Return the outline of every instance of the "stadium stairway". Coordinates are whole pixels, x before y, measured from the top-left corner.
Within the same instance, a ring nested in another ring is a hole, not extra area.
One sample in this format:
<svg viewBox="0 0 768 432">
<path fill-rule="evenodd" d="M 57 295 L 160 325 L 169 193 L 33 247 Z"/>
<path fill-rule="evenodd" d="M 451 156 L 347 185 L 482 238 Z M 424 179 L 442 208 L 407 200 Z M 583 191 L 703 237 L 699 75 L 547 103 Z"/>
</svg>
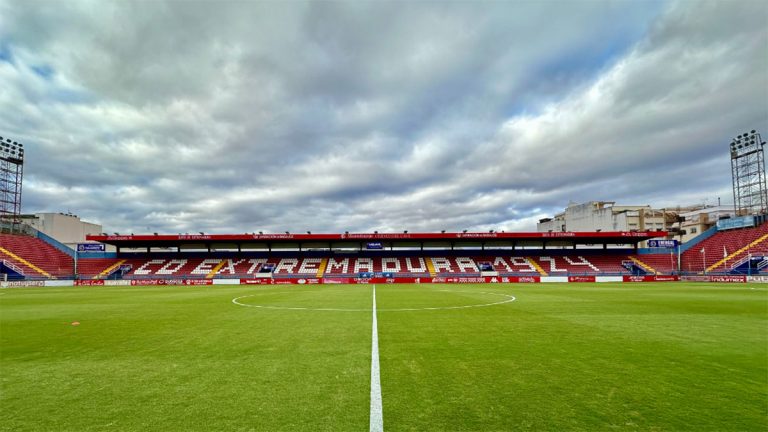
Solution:
<svg viewBox="0 0 768 432">
<path fill-rule="evenodd" d="M 222 259 L 217 265 L 212 268 L 205 278 L 208 279 L 212 279 L 227 262 L 227 260 L 226 259 Z"/>
<path fill-rule="evenodd" d="M 429 277 L 435 277 L 438 275 L 433 262 L 432 259 L 425 259 L 429 274 Z"/>
<path fill-rule="evenodd" d="M 548 273 L 533 259 L 529 257 L 526 259 L 529 264 L 535 268 L 538 273 L 542 276 L 548 276 Z"/>
<path fill-rule="evenodd" d="M 109 266 L 101 272 L 99 273 L 98 277 L 100 278 L 104 278 L 108 276 L 126 262 L 126 260 L 120 260 Z"/>
<path fill-rule="evenodd" d="M 671 274 L 677 269 L 677 258 L 674 253 L 670 254 L 660 253 L 662 254 L 646 254 L 629 256 L 630 259 L 634 258 L 649 266 L 657 274 Z"/>
<path fill-rule="evenodd" d="M 658 274 L 658 271 L 651 266 L 642 261 L 638 258 L 633 256 L 629 256 L 629 259 L 644 270 L 649 274 Z"/>
<path fill-rule="evenodd" d="M 328 262 L 328 258 L 323 258 L 316 274 L 316 277 L 319 278 L 323 277 L 324 274 L 327 267 Z"/>
<path fill-rule="evenodd" d="M 105 258 L 91 258 L 87 259 L 79 259 L 77 267 L 78 275 L 80 279 L 105 279 L 122 265 L 126 261 L 125 259 Z"/>
</svg>

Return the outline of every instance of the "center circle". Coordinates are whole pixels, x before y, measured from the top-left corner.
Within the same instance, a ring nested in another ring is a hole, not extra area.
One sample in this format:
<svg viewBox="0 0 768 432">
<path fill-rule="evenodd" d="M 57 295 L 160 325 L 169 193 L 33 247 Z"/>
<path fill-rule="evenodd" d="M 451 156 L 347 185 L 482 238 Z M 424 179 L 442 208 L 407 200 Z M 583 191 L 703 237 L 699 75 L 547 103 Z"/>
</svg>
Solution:
<svg viewBox="0 0 768 432">
<path fill-rule="evenodd" d="M 500 293 L 473 291 L 459 291 L 441 290 L 437 292 L 462 293 L 483 294 L 502 297 L 502 299 L 495 302 L 453 306 L 427 307 L 405 308 L 377 308 L 377 312 L 393 312 L 416 311 L 439 310 L 451 310 L 472 308 L 487 307 L 509 303 L 515 301 L 516 297 L 512 295 Z M 257 294 L 251 294 L 237 297 L 232 299 L 232 303 L 239 306 L 263 309 L 278 310 L 319 311 L 350 312 L 371 312 L 373 308 L 337 308 L 286 306 L 278 306 L 258 304 L 251 304 L 242 302 L 239 300 L 257 296 Z"/>
</svg>

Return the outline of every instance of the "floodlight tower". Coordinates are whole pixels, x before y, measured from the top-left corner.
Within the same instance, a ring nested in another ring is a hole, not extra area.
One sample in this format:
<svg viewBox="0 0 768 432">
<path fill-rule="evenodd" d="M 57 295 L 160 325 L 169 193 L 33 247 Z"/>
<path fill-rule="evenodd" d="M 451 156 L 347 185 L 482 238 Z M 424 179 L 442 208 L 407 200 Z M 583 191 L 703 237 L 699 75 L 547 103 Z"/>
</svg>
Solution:
<svg viewBox="0 0 768 432">
<path fill-rule="evenodd" d="M 766 143 L 762 139 L 760 134 L 753 130 L 751 132 L 742 134 L 733 139 L 730 146 L 734 200 L 735 211 L 737 216 L 756 214 L 765 214 L 768 209 L 768 189 L 766 185 L 764 154 L 764 147 Z"/>
<path fill-rule="evenodd" d="M 23 144 L 19 143 L 8 138 L 0 137 L 0 221 L 4 223 L 12 232 L 20 222 L 22 183 L 23 175 L 24 153 Z"/>
</svg>

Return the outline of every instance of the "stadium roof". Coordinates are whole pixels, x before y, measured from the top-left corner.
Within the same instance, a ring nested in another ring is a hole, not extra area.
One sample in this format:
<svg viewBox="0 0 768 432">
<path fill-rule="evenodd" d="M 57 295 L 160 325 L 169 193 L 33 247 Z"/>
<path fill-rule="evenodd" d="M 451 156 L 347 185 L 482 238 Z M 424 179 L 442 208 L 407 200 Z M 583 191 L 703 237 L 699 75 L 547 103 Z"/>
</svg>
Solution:
<svg viewBox="0 0 768 432">
<path fill-rule="evenodd" d="M 655 231 L 633 232 L 622 231 L 618 232 L 487 232 L 435 233 L 353 233 L 331 234 L 295 234 L 291 233 L 277 234 L 188 234 L 166 235 L 155 234 L 127 235 L 88 235 L 87 240 L 128 248 L 155 247 L 169 247 L 196 244 L 241 244 L 264 243 L 276 244 L 283 243 L 330 243 L 379 242 L 393 243 L 436 242 L 471 243 L 495 241 L 538 244 L 547 243 L 588 244 L 635 244 L 653 238 L 667 237 L 667 231 Z"/>
</svg>

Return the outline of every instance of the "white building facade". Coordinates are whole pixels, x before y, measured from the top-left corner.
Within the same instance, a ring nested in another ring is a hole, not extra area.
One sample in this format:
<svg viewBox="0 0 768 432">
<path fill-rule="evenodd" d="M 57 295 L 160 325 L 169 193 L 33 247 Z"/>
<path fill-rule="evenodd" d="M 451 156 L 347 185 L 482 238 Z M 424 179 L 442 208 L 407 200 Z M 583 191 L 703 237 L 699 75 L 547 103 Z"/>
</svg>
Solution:
<svg viewBox="0 0 768 432">
<path fill-rule="evenodd" d="M 77 216 L 72 214 L 58 213 L 40 213 L 32 215 L 26 215 L 22 216 L 23 223 L 28 225 L 73 249 L 76 249 L 78 243 L 84 243 L 87 235 L 98 235 L 102 233 L 102 226 L 98 224 L 83 221 Z"/>
</svg>

